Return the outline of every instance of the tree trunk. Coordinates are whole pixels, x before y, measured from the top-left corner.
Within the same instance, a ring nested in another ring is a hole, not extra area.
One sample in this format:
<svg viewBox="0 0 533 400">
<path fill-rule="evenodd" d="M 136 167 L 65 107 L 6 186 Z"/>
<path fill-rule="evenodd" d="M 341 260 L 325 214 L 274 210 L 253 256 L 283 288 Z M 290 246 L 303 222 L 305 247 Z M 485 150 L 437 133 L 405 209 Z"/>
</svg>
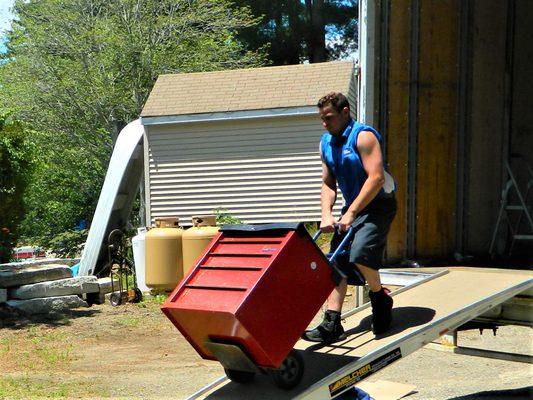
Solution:
<svg viewBox="0 0 533 400">
<path fill-rule="evenodd" d="M 325 40 L 325 26 L 323 14 L 323 8 L 324 0 L 306 0 L 305 2 L 310 24 L 310 34 L 308 38 L 309 59 L 310 63 L 323 62 L 327 60 Z"/>
</svg>

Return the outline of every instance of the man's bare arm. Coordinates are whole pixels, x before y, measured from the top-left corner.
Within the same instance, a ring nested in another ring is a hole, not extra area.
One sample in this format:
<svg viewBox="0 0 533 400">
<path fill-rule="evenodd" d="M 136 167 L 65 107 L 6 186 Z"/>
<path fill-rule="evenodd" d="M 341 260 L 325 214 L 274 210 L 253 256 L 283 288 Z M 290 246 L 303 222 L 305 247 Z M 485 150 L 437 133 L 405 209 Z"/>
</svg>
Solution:
<svg viewBox="0 0 533 400">
<path fill-rule="evenodd" d="M 379 142 L 373 133 L 368 131 L 364 131 L 359 134 L 357 142 L 357 148 L 360 155 L 363 166 L 368 176 L 362 187 L 358 196 L 356 197 L 339 223 L 342 225 L 342 229 L 346 229 L 353 221 L 358 213 L 364 209 L 376 196 L 382 187 L 385 181 L 381 148 Z"/>
<path fill-rule="evenodd" d="M 322 176 L 321 199 L 321 230 L 325 232 L 331 232 L 334 228 L 335 220 L 332 213 L 333 207 L 336 201 L 337 194 L 336 185 L 336 180 L 332 173 L 329 170 L 324 161 L 322 164 Z"/>
</svg>

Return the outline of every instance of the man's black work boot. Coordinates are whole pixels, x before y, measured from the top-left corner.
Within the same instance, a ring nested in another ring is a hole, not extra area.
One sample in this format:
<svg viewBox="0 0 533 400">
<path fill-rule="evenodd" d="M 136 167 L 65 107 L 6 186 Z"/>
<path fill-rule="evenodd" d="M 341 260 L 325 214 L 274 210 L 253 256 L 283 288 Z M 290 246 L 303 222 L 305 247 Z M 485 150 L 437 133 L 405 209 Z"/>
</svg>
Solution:
<svg viewBox="0 0 533 400">
<path fill-rule="evenodd" d="M 330 310 L 326 310 L 324 319 L 318 327 L 312 330 L 305 331 L 302 335 L 302 339 L 314 342 L 331 343 L 344 339 L 347 337 L 341 324 L 341 316 L 340 312 Z"/>
<path fill-rule="evenodd" d="M 376 292 L 369 291 L 369 293 L 372 309 L 372 330 L 374 334 L 378 335 L 386 332 L 390 327 L 392 320 L 392 314 L 393 300 L 388 289 L 382 287 L 380 291 Z"/>
</svg>

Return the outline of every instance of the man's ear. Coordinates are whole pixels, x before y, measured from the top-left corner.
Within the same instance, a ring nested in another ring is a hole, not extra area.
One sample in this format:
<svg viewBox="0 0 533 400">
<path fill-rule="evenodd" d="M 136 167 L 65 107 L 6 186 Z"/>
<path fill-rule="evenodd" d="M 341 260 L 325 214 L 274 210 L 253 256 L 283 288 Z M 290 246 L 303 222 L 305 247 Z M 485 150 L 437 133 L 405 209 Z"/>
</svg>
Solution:
<svg viewBox="0 0 533 400">
<path fill-rule="evenodd" d="M 344 107 L 342 110 L 342 115 L 345 116 L 345 117 L 350 115 L 350 109 L 348 107 Z"/>
</svg>

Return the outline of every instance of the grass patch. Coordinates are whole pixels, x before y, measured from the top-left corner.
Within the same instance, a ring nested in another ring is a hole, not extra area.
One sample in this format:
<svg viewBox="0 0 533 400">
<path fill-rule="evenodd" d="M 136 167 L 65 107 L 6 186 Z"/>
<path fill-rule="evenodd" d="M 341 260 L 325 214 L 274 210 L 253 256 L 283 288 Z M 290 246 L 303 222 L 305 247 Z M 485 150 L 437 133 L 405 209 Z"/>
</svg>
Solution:
<svg viewBox="0 0 533 400">
<path fill-rule="evenodd" d="M 141 308 L 146 308 L 152 306 L 159 306 L 163 304 L 168 297 L 167 295 L 163 294 L 157 294 L 153 295 L 143 296 L 143 300 L 141 302 L 137 303 L 137 306 Z"/>
<path fill-rule="evenodd" d="M 0 341 L 0 357 L 10 352 L 13 340 L 10 338 L 1 338 Z"/>
<path fill-rule="evenodd" d="M 56 379 L 50 379 L 41 377 L 37 377 L 28 374 L 24 374 L 19 376 L 3 376 L 0 380 L 0 399 L 32 399 L 41 398 L 52 399 L 78 397 L 87 395 L 92 396 L 102 397 L 107 395 L 102 394 L 101 389 L 98 390 L 98 393 L 90 388 L 91 383 L 82 381 L 60 381 Z"/>
<path fill-rule="evenodd" d="M 143 320 L 142 318 L 138 317 L 131 317 L 129 316 L 124 318 L 119 322 L 122 324 L 126 326 L 132 327 L 136 327 L 140 325 Z"/>
<path fill-rule="evenodd" d="M 333 237 L 333 233 L 324 233 L 326 234 L 321 234 L 321 235 L 317 240 L 317 244 L 320 249 L 325 253 L 328 253 L 330 249 L 330 243 Z"/>
<path fill-rule="evenodd" d="M 35 355 L 45 366 L 54 366 L 64 364 L 71 360 L 71 354 L 73 346 L 66 335 L 62 333 L 52 331 L 50 332 L 46 332 L 36 336 L 31 341 L 33 342 Z"/>
<path fill-rule="evenodd" d="M 64 333 L 41 328 L 34 326 L 30 326 L 25 333 L 25 334 L 0 338 L 0 365 L 6 366 L 7 370 L 20 371 L 34 371 L 43 368 L 48 370 L 52 370 L 64 368 L 73 359 L 72 355 L 73 345 L 70 338 Z"/>
<path fill-rule="evenodd" d="M 333 233 L 322 233 L 319 237 L 316 242 L 319 248 L 325 253 L 329 252 L 329 245 L 333 237 Z M 312 222 L 308 222 L 304 224 L 304 225 L 310 236 L 313 237 L 316 232 L 317 232 L 319 228 L 319 224 Z"/>
<path fill-rule="evenodd" d="M 58 348 L 45 344 L 38 344 L 35 349 L 35 355 L 41 360 L 43 364 L 48 365 L 54 366 L 60 364 L 64 364 L 71 360 L 72 347 L 73 348 L 72 344 L 68 344 L 62 348 Z"/>
</svg>

